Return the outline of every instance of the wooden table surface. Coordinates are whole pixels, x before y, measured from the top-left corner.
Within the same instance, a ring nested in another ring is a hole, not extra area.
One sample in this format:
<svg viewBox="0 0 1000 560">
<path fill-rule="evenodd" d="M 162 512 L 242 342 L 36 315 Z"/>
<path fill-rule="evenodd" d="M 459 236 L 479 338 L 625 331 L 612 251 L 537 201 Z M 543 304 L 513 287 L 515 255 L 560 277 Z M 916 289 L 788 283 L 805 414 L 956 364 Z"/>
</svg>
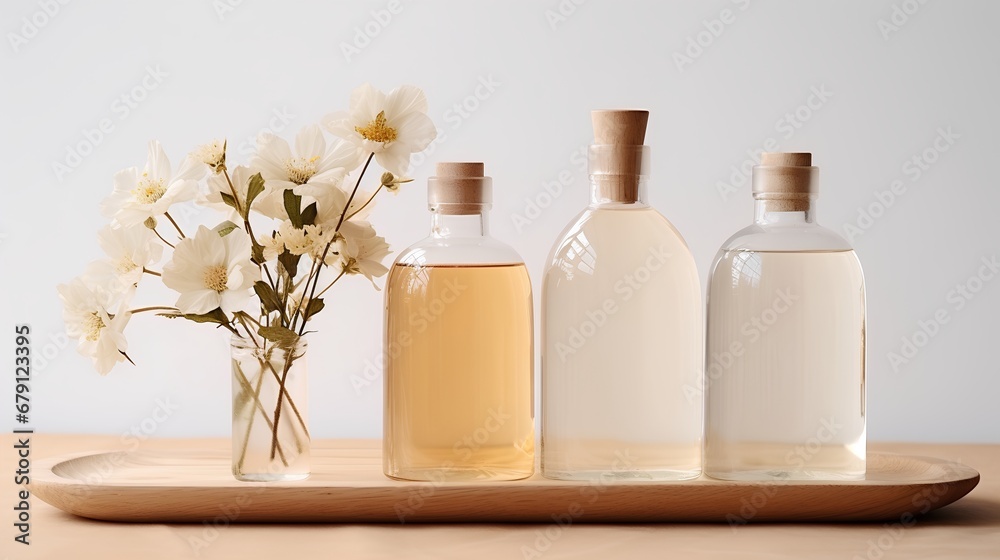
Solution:
<svg viewBox="0 0 1000 560">
<path fill-rule="evenodd" d="M 872 451 L 929 456 L 962 462 L 980 471 L 982 479 L 977 489 L 958 502 L 919 519 L 910 528 L 891 524 L 765 524 L 738 526 L 699 524 L 587 525 L 455 525 L 247 525 L 117 524 L 81 519 L 62 512 L 35 498 L 31 502 L 31 546 L 14 543 L 15 464 L 14 437 L 7 435 L 3 442 L 5 473 L 0 484 L 0 525 L 5 527 L 0 559 L 64 558 L 83 559 L 270 558 L 453 558 L 465 560 L 507 559 L 618 558 L 645 557 L 691 559 L 728 558 L 815 558 L 820 559 L 967 558 L 1000 559 L 1000 445 L 869 444 Z M 59 455 L 127 448 L 118 437 L 34 434 L 31 441 L 32 461 Z M 151 440 L 141 443 L 141 449 L 226 448 L 229 440 L 219 439 Z"/>
</svg>

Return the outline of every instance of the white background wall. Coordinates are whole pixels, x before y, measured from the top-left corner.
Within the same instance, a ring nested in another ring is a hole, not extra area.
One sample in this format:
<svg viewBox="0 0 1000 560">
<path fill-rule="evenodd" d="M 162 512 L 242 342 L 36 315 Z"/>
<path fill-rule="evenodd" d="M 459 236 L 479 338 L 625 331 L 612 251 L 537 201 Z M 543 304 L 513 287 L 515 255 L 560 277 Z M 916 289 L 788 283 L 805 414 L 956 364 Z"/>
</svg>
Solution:
<svg viewBox="0 0 1000 560">
<path fill-rule="evenodd" d="M 72 3 L 38 0 L 2 4 L 2 115 L 0 235 L 3 352 L 12 355 L 14 323 L 29 322 L 36 333 L 32 423 L 38 431 L 123 433 L 135 428 L 163 436 L 228 435 L 230 376 L 225 338 L 208 327 L 139 316 L 130 325 L 130 352 L 140 367 L 120 367 L 103 379 L 61 339 L 61 309 L 54 286 L 76 275 L 99 252 L 94 233 L 104 222 L 97 208 L 118 169 L 144 163 L 147 140 L 160 138 L 174 161 L 209 138 L 228 136 L 232 160 L 246 161 L 256 131 L 271 126 L 290 139 L 298 128 L 347 105 L 350 90 L 366 80 L 385 90 L 406 82 L 424 87 L 442 136 L 427 161 L 413 168 L 416 184 L 380 202 L 373 222 L 397 250 L 426 234 L 424 182 L 436 160 L 484 160 L 495 181 L 494 233 L 521 251 L 537 285 L 547 252 L 559 231 L 586 203 L 588 190 L 579 150 L 590 141 L 590 109 L 635 106 L 652 110 L 647 140 L 655 152 L 650 199 L 687 237 L 704 278 L 720 243 L 752 219 L 752 202 L 745 182 L 723 197 L 719 186 L 740 179 L 737 168 L 770 137 L 783 149 L 812 151 L 821 171 L 820 222 L 837 230 L 862 222 L 854 241 L 866 272 L 869 300 L 869 432 L 871 440 L 1000 441 L 998 360 L 1000 280 L 975 281 L 982 259 L 1000 255 L 1000 193 L 996 179 L 1000 46 L 1000 2 L 966 1 L 918 3 L 914 0 L 645 2 L 573 1 L 326 2 L 245 0 Z M 351 383 L 380 352 L 381 294 L 352 277 L 317 322 L 320 333 L 311 336 L 311 426 L 318 437 L 378 437 L 381 424 L 381 378 L 355 391 Z M 905 364 L 893 368 L 889 358 L 940 309 L 948 319 Z M 83 161 L 59 177 L 52 166 L 82 143 Z M 961 305 L 952 290 L 969 282 L 979 293 Z M 108 118 L 114 129 L 89 142 L 87 132 Z M 147 420 L 164 403 L 174 410 L 161 425 Z M 889 205 L 878 200 L 896 180 L 899 193 Z M 143 298 L 170 304 L 169 294 L 153 292 Z M 935 140 L 943 129 L 956 137 L 951 144 Z M 547 206 L 528 215 L 528 200 Z M 527 217 L 531 223 L 515 228 L 514 216 Z"/>
</svg>

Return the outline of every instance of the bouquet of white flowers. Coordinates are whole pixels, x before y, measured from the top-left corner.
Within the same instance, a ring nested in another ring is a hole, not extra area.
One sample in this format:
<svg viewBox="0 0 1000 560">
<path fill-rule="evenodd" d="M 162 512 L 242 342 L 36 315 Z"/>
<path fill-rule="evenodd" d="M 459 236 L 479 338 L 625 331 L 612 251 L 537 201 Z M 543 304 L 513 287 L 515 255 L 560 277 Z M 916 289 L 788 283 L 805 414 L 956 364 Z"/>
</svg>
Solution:
<svg viewBox="0 0 1000 560">
<path fill-rule="evenodd" d="M 287 429 L 300 458 L 309 449 L 307 424 L 288 387 L 296 361 L 302 357 L 307 323 L 325 307 L 324 295 L 343 275 L 360 274 L 371 280 L 388 272 L 382 261 L 389 253 L 388 246 L 366 219 L 374 197 L 382 190 L 394 191 L 404 182 L 411 155 L 426 148 L 436 135 L 422 90 L 404 85 L 386 95 L 366 83 L 352 93 L 349 111 L 330 114 L 318 125 L 307 126 L 296 135 L 294 146 L 269 132 L 257 138 L 257 152 L 247 165 L 229 166 L 224 139 L 200 146 L 173 169 L 161 144 L 151 141 L 145 167 L 124 169 L 114 176 L 114 190 L 101 207 L 111 223 L 97 235 L 107 257 L 91 264 L 83 275 L 59 287 L 68 333 L 79 340 L 78 351 L 91 358 L 98 373 L 107 374 L 118 362 L 130 361 L 125 330 L 132 316 L 143 312 L 213 324 L 231 331 L 234 338 L 234 444 L 238 441 L 236 430 L 247 422 L 242 446 L 234 448 L 234 472 L 247 474 L 245 466 L 256 410 L 262 415 L 270 435 L 268 462 L 279 456 L 283 470 L 295 463 L 291 451 L 282 447 L 282 432 Z M 187 201 L 218 209 L 226 215 L 218 224 L 203 225 L 189 236 L 171 215 L 173 206 Z M 131 308 L 136 289 L 149 278 L 156 278 L 179 295 L 173 305 Z M 359 189 L 373 159 L 386 170 L 372 193 Z M 259 367 L 247 373 L 243 354 L 248 354 Z M 166 251 L 170 258 L 157 270 Z M 328 140 L 322 128 L 337 138 Z M 281 419 L 286 406 L 292 411 Z"/>
</svg>

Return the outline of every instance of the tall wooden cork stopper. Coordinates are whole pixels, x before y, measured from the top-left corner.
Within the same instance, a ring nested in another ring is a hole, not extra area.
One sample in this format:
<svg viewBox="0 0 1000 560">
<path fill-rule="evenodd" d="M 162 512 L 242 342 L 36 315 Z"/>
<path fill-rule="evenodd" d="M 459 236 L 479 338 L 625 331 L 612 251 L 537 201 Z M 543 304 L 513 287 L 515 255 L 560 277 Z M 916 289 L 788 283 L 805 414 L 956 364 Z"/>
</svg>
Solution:
<svg viewBox="0 0 1000 560">
<path fill-rule="evenodd" d="M 600 198 L 612 201 L 630 203 L 638 200 L 640 176 L 646 174 L 643 168 L 644 142 L 649 112 L 644 110 L 592 110 L 592 121 L 595 140 L 590 152 L 590 173 L 596 180 Z"/>
<path fill-rule="evenodd" d="M 483 206 L 492 203 L 492 178 L 484 176 L 484 162 L 438 162 L 436 166 L 436 176 L 428 178 L 428 204 L 442 214 L 477 214 L 483 212 Z"/>
<path fill-rule="evenodd" d="M 761 163 L 753 168 L 752 187 L 754 199 L 765 200 L 769 211 L 783 212 L 806 211 L 812 206 L 810 200 L 818 194 L 818 168 L 812 165 L 812 153 L 778 152 L 766 152 L 761 155 Z"/>
</svg>

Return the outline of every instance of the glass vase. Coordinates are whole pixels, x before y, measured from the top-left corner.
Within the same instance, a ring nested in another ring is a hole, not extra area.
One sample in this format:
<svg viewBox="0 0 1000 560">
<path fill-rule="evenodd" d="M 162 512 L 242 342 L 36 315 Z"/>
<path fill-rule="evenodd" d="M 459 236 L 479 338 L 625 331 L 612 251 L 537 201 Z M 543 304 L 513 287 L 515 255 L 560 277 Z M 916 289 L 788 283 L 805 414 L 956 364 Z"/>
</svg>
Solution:
<svg viewBox="0 0 1000 560">
<path fill-rule="evenodd" d="M 231 344 L 233 382 L 232 417 L 232 471 L 235 478 L 245 481 L 285 481 L 306 479 L 310 472 L 310 437 L 307 425 L 307 343 L 302 337 L 291 347 L 233 337 Z"/>
</svg>

